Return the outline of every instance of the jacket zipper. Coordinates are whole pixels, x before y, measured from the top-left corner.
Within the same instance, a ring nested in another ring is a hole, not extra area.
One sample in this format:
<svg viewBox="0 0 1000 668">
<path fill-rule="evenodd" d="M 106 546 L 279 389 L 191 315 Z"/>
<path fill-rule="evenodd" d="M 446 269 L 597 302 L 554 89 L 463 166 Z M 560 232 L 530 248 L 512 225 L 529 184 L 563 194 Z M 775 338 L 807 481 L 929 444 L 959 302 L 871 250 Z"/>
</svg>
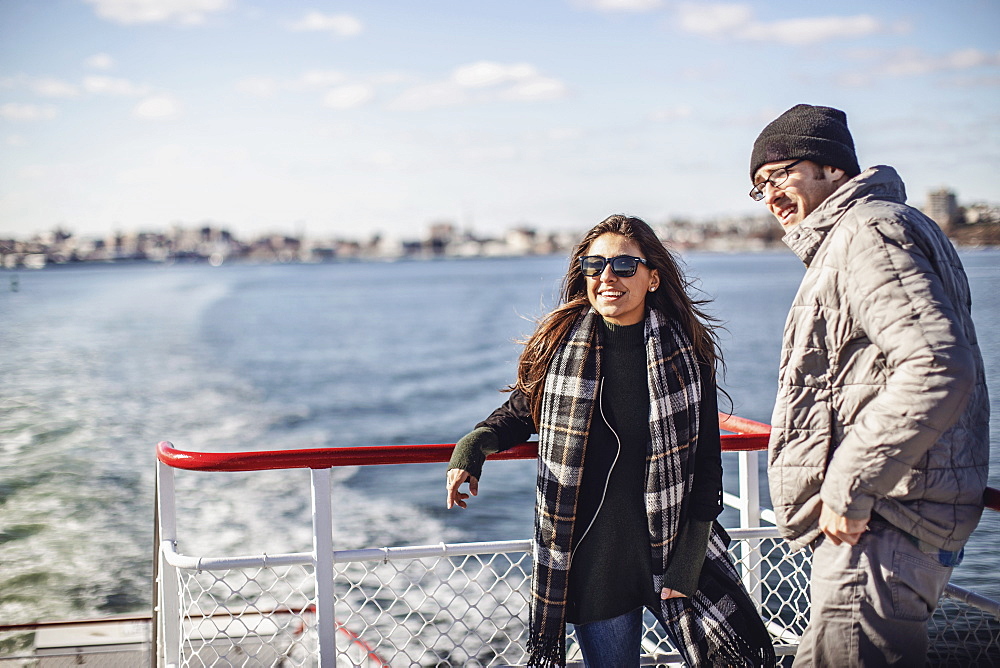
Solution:
<svg viewBox="0 0 1000 668">
<path fill-rule="evenodd" d="M 601 417 L 604 422 L 615 437 L 617 444 L 617 449 L 615 457 L 610 467 L 605 481 L 600 503 L 591 520 L 574 549 L 571 553 L 569 559 L 570 568 L 576 551 L 587 536 L 602 508 L 605 500 L 611 474 L 620 456 L 622 446 L 619 436 L 606 417 L 603 410 L 603 386 L 604 380 L 602 377 L 599 387 L 598 405 Z"/>
</svg>

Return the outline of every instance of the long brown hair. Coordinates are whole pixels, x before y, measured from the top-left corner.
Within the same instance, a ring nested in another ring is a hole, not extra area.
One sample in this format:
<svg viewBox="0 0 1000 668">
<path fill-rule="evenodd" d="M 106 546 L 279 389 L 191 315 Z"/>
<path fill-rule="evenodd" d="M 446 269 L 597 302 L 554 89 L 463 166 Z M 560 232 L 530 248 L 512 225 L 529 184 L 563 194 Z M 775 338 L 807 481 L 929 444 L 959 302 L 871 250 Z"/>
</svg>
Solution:
<svg viewBox="0 0 1000 668">
<path fill-rule="evenodd" d="M 718 326 L 717 319 L 703 312 L 700 308 L 711 300 L 693 298 L 688 294 L 692 284 L 684 277 L 672 252 L 664 246 L 649 225 L 640 219 L 614 214 L 592 228 L 574 248 L 561 289 L 561 305 L 542 318 L 532 336 L 526 341 L 518 363 L 518 375 L 515 387 L 528 396 L 535 424 L 540 423 L 541 401 L 545 377 L 549 366 L 558 348 L 579 316 L 590 308 L 585 277 L 580 270 L 579 258 L 585 255 L 593 241 L 607 233 L 617 234 L 633 241 L 638 245 L 649 269 L 657 269 L 660 279 L 658 290 L 646 294 L 646 305 L 677 321 L 692 341 L 698 360 L 714 369 L 723 362 L 715 330 Z"/>
</svg>

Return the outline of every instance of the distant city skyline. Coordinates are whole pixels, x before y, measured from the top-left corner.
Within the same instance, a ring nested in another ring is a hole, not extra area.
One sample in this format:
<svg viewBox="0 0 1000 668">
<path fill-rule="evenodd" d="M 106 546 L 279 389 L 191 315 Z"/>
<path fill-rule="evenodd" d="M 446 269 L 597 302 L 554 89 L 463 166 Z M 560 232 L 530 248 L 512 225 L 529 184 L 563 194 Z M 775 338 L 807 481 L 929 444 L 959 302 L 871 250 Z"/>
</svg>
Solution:
<svg viewBox="0 0 1000 668">
<path fill-rule="evenodd" d="M 1000 2 L 972 0 L 943 3 L 874 3 L 851 0 L 830 5 L 599 0 L 468 2 L 208 0 L 6 0 L 0 4 L 0 238 L 22 238 L 60 228 L 84 236 L 213 223 L 246 238 L 273 233 L 323 238 L 414 237 L 438 220 L 488 236 L 521 225 L 550 231 L 584 229 L 611 213 L 624 212 L 657 222 L 680 216 L 700 220 L 764 213 L 747 197 L 749 148 L 762 126 L 795 103 L 827 104 L 846 110 L 863 166 L 886 163 L 898 168 L 914 205 L 923 206 L 927 193 L 946 185 L 962 203 L 1000 201 L 1000 54 L 996 39 Z"/>
<path fill-rule="evenodd" d="M 186 235 L 203 230 L 229 235 L 240 243 L 265 241 L 272 236 L 310 242 L 364 244 L 379 238 L 382 243 L 407 244 L 425 242 L 445 230 L 448 235 L 460 235 L 485 241 L 492 241 L 527 232 L 534 235 L 562 237 L 565 244 L 573 245 L 576 236 L 587 228 L 584 224 L 562 229 L 544 227 L 524 222 L 496 228 L 485 232 L 446 218 L 440 218 L 397 234 L 388 234 L 378 231 L 334 232 L 308 235 L 304 227 L 294 231 L 272 229 L 241 234 L 224 221 L 173 221 L 167 225 L 133 229 L 122 226 L 83 234 L 63 226 L 55 226 L 47 230 L 34 231 L 17 236 L 0 234 L 0 243 L 7 241 L 49 243 L 59 237 L 74 237 L 78 241 L 113 242 L 118 236 L 133 239 L 141 236 Z M 909 201 L 912 205 L 923 211 L 945 229 L 955 226 L 1000 223 L 1000 202 L 969 202 L 959 200 L 954 190 L 944 187 L 929 191 L 923 201 Z M 751 222 L 754 229 L 774 227 L 765 235 L 776 241 L 780 238 L 780 227 L 770 213 L 760 207 L 748 212 L 711 217 L 699 217 L 676 215 L 663 219 L 646 219 L 653 226 L 664 231 L 673 228 L 717 230 L 738 223 L 741 227 Z"/>
<path fill-rule="evenodd" d="M 233 261 L 296 263 L 312 263 L 342 260 L 455 258 L 558 254 L 570 253 L 583 230 L 540 230 L 530 225 L 511 227 L 498 234 L 482 235 L 445 220 L 428 225 L 422 232 L 399 238 L 384 235 L 310 237 L 302 235 L 262 234 L 246 238 L 208 220 L 199 226 L 172 225 L 169 230 L 117 231 L 102 235 L 77 235 L 61 229 L 35 234 L 29 239 L 0 239 L 0 269 L 40 269 L 49 264 L 104 263 L 146 261 L 170 263 L 175 262 L 205 261 L 216 266 Z M 724 217 L 708 221 L 673 218 L 663 221 L 649 221 L 660 239 L 676 251 L 700 250 L 728 252 L 757 251 L 784 247 L 782 229 L 769 213 Z M 953 191 L 941 189 L 929 192 L 923 211 L 947 233 L 956 246 L 1000 247 L 1000 204 L 977 203 L 961 204 Z"/>
</svg>

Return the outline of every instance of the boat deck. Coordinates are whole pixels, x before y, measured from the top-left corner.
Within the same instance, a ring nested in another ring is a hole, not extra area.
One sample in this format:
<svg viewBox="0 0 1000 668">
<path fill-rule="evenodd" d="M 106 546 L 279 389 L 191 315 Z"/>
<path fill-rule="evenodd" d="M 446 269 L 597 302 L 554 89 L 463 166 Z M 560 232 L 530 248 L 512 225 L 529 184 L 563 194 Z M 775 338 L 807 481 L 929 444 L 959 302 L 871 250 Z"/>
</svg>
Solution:
<svg viewBox="0 0 1000 668">
<path fill-rule="evenodd" d="M 159 546 L 156 601 L 153 617 L 0 627 L 0 665 L 153 665 L 176 668 L 199 666 L 358 666 L 382 668 L 408 666 L 523 666 L 531 564 L 528 540 L 337 550 L 332 528 L 331 469 L 337 466 L 446 462 L 453 445 L 404 446 L 240 453 L 191 453 L 162 442 L 158 447 L 157 505 Z M 310 552 L 232 556 L 188 555 L 177 532 L 174 476 L 200 471 L 258 471 L 280 468 L 311 468 L 313 548 Z M 728 417 L 724 422 L 724 449 L 739 452 L 740 491 L 725 495 L 725 502 L 740 511 L 740 526 L 727 529 L 733 539 L 730 550 L 749 592 L 757 600 L 783 666 L 789 664 L 808 620 L 809 550 L 791 553 L 779 537 L 771 511 L 760 507 L 757 455 L 766 448 L 767 425 Z M 931 643 L 930 666 L 1000 666 L 1000 603 L 950 584 L 928 626 Z M 642 665 L 679 665 L 680 657 L 647 612 Z M 528 443 L 494 459 L 520 459 L 536 457 L 536 445 Z M 569 665 L 580 665 L 573 634 L 569 634 Z M 990 489 L 987 504 L 1000 510 L 1000 493 Z"/>
</svg>

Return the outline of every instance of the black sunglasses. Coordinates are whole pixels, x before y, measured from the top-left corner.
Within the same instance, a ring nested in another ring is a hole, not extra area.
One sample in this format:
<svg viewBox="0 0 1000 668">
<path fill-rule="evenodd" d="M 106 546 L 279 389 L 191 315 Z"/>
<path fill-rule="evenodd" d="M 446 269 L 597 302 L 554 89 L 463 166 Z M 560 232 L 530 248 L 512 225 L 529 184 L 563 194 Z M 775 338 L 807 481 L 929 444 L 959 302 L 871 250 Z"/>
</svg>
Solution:
<svg viewBox="0 0 1000 668">
<path fill-rule="evenodd" d="M 631 277 L 636 273 L 639 263 L 649 266 L 646 260 L 638 257 L 623 255 L 608 259 L 597 255 L 579 257 L 580 267 L 583 275 L 587 277 L 594 277 L 602 274 L 606 266 L 610 264 L 613 273 L 620 277 Z"/>
</svg>

